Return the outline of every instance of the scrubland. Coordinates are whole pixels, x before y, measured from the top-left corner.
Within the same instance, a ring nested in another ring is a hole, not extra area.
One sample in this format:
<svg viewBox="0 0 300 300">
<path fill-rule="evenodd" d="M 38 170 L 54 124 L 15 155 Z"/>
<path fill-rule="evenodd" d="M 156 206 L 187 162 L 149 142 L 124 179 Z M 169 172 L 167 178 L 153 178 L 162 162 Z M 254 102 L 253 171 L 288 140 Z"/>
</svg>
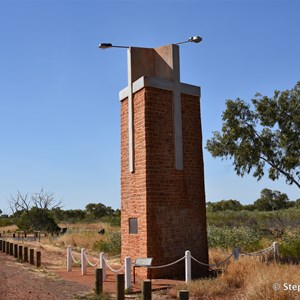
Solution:
<svg viewBox="0 0 300 300">
<path fill-rule="evenodd" d="M 173 286 L 170 290 L 164 292 L 165 297 L 176 298 L 177 291 L 181 289 L 188 289 L 190 292 L 190 299 L 242 299 L 257 300 L 261 299 L 268 300 L 300 299 L 300 270 L 297 257 L 295 260 L 287 259 L 285 252 L 290 247 L 297 252 L 299 241 L 299 236 L 291 231 L 284 234 L 290 238 L 285 240 L 279 239 L 279 251 L 281 251 L 279 260 L 275 262 L 271 255 L 262 257 L 250 257 L 244 256 L 235 261 L 231 258 L 226 264 L 221 267 L 214 270 L 209 278 L 194 280 L 187 284 L 183 283 L 178 285 Z M 59 252 L 63 260 L 63 252 L 67 245 L 72 245 L 74 250 L 79 252 L 80 248 L 86 248 L 91 254 L 96 256 L 99 252 L 103 251 L 112 255 L 120 253 L 120 228 L 117 226 L 112 226 L 104 222 L 97 222 L 93 223 L 61 223 L 60 226 L 69 228 L 67 233 L 58 237 L 42 237 L 41 243 L 43 247 Z M 251 232 L 247 229 L 239 228 L 236 232 L 232 229 L 226 228 L 223 233 L 235 240 L 235 236 L 248 246 L 249 251 L 270 246 L 272 242 L 272 238 L 267 238 L 262 236 L 258 238 Z M 232 248 L 218 247 L 217 241 L 223 242 L 220 233 L 221 229 L 212 228 L 211 233 L 215 236 L 210 236 L 210 244 L 214 244 L 209 251 L 210 263 L 217 263 L 222 261 L 231 254 Z M 14 232 L 17 228 L 14 226 L 0 227 L 1 232 L 5 231 Z M 101 227 L 105 229 L 105 235 L 99 235 L 98 232 Z"/>
</svg>

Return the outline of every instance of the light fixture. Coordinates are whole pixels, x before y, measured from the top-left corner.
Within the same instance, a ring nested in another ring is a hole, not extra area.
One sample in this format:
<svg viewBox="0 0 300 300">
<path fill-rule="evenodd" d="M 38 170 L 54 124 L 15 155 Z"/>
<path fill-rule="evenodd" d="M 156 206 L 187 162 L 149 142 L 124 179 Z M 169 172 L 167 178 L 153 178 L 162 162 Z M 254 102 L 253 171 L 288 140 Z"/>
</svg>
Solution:
<svg viewBox="0 0 300 300">
<path fill-rule="evenodd" d="M 112 43 L 102 43 L 97 47 L 99 48 L 105 50 L 103 49 L 114 48 L 130 48 L 130 46 L 126 46 L 112 45 Z M 182 42 L 174 43 L 177 45 L 190 42 L 197 43 L 201 42 L 202 40 L 203 39 L 199 36 L 193 36 L 188 39 L 188 40 Z"/>
<path fill-rule="evenodd" d="M 202 38 L 199 36 L 193 36 L 188 39 L 188 40 L 181 42 L 176 43 L 176 45 L 177 45 L 190 42 L 198 43 L 202 41 Z"/>
<path fill-rule="evenodd" d="M 105 50 L 103 49 L 114 48 L 129 48 L 129 46 L 119 46 L 113 45 L 110 43 L 102 43 L 97 47 L 99 48 Z"/>
</svg>

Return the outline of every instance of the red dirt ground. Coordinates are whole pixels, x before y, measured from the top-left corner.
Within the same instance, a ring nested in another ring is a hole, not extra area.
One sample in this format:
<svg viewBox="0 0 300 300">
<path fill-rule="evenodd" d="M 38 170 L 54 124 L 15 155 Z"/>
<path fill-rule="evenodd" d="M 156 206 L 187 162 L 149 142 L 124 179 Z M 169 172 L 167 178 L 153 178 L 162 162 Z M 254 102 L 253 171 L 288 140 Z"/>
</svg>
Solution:
<svg viewBox="0 0 300 300">
<path fill-rule="evenodd" d="M 40 251 L 42 256 L 42 264 L 39 269 L 28 263 L 20 263 L 12 256 L 0 252 L 0 300 L 36 300 L 40 299 L 47 300 L 57 300 L 86 299 L 83 295 L 88 294 L 92 294 L 95 287 L 95 268 L 88 266 L 86 275 L 81 275 L 80 267 L 74 267 L 70 273 L 66 269 L 66 251 L 37 243 L 27 245 Z M 107 276 L 103 286 L 103 291 L 111 295 L 113 300 L 116 288 L 116 275 L 107 269 Z M 152 290 L 159 290 L 166 289 L 179 282 L 168 280 L 152 280 Z M 164 292 L 153 292 L 152 300 L 166 299 L 172 299 L 165 290 Z M 132 293 L 140 293 L 143 279 L 137 278 L 135 284 L 132 284 Z M 119 266 L 114 265 L 115 269 Z"/>
</svg>

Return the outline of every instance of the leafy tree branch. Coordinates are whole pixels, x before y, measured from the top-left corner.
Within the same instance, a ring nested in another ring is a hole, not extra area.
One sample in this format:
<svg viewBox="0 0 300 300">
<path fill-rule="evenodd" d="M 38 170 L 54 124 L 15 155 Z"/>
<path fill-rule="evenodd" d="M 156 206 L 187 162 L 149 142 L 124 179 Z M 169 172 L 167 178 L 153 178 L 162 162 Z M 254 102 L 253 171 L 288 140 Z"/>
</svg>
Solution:
<svg viewBox="0 0 300 300">
<path fill-rule="evenodd" d="M 206 148 L 214 157 L 220 157 L 223 159 L 233 159 L 233 164 L 237 175 L 242 176 L 253 172 L 253 176 L 260 180 L 265 174 L 266 168 L 270 179 L 275 180 L 282 176 L 284 176 L 288 184 L 293 184 L 300 188 L 300 80 L 291 90 L 281 91 L 275 91 L 273 97 L 269 97 L 256 94 L 254 99 L 252 99 L 252 106 L 239 98 L 226 101 L 226 109 L 223 113 L 222 119 L 223 123 L 221 132 L 215 131 L 211 139 L 207 141 Z"/>
</svg>

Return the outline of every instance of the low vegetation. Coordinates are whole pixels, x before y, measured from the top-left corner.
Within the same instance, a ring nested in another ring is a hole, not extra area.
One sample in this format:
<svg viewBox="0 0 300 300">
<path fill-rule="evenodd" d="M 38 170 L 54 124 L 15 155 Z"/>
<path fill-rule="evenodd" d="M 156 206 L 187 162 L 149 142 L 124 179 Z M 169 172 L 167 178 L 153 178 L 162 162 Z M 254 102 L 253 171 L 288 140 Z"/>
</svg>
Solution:
<svg viewBox="0 0 300 300">
<path fill-rule="evenodd" d="M 266 264 L 257 259 L 245 257 L 236 262 L 232 261 L 221 273 L 217 278 L 213 278 L 193 281 L 187 284 L 178 285 L 172 289 L 170 293 L 174 298 L 179 289 L 188 289 L 191 295 L 197 299 L 225 299 L 270 300 L 299 299 L 299 292 L 288 288 L 287 284 L 299 284 L 300 272 L 299 267 L 295 265 L 286 265 L 271 263 Z"/>
<path fill-rule="evenodd" d="M 92 223 L 79 223 L 75 224 L 65 223 L 60 224 L 60 225 L 68 228 L 67 234 L 61 236 L 53 241 L 54 244 L 60 247 L 66 247 L 69 245 L 73 246 L 74 250 L 79 250 L 83 248 L 87 249 L 90 253 L 94 253 L 98 255 L 100 252 L 104 252 L 110 255 L 115 255 L 121 253 L 121 241 L 120 228 L 109 224 L 104 222 L 94 222 Z M 105 230 L 105 234 L 101 235 L 100 236 L 98 232 L 101 227 Z"/>
<path fill-rule="evenodd" d="M 235 200 L 224 200 L 214 203 L 208 203 L 207 210 L 209 257 L 210 263 L 220 263 L 231 254 L 234 246 L 239 247 L 244 252 L 252 252 L 268 247 L 276 240 L 279 244 L 280 260 L 275 263 L 272 257 L 240 257 L 239 261 L 230 260 L 225 265 L 217 269 L 210 278 L 192 281 L 188 284 L 181 284 L 171 289 L 169 297 L 175 297 L 178 289 L 189 289 L 192 299 L 218 299 L 299 299 L 299 293 L 287 285 L 299 285 L 300 272 L 298 265 L 300 261 L 300 222 L 299 218 L 300 210 L 299 201 L 290 201 L 279 193 L 271 193 L 265 191 L 259 201 L 255 201 L 252 205 L 243 205 Z M 119 254 L 121 249 L 120 220 L 120 210 L 115 210 L 100 203 L 96 204 L 88 204 L 85 210 L 70 210 L 64 211 L 58 207 L 46 210 L 59 227 L 68 229 L 66 234 L 43 237 L 42 244 L 64 254 L 64 250 L 68 245 L 72 245 L 75 252 L 79 254 L 80 248 L 85 248 L 91 256 L 97 257 L 101 251 L 109 255 Z M 0 232 L 13 233 L 19 229 L 14 223 L 16 215 L 0 217 Z M 275 283 L 280 287 L 279 291 L 272 288 Z M 103 228 L 104 235 L 97 233 Z M 269 200 L 263 197 L 269 195 Z"/>
</svg>

